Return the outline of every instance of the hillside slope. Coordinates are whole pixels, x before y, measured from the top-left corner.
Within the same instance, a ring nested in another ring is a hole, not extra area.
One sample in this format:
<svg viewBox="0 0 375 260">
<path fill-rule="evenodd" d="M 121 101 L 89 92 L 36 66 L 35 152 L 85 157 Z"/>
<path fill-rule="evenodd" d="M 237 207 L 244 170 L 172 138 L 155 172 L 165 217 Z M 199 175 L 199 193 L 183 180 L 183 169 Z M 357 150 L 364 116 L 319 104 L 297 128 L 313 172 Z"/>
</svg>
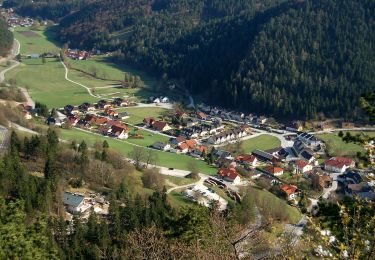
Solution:
<svg viewBox="0 0 375 260">
<path fill-rule="evenodd" d="M 372 0 L 316 0 L 294 1 L 270 0 L 266 1 L 204 0 L 179 1 L 175 0 L 145 0 L 129 1 L 109 0 L 104 3 L 98 1 L 62 19 L 61 24 L 61 40 L 69 43 L 71 47 L 90 48 L 95 47 L 105 50 L 117 51 L 117 61 L 130 63 L 155 74 L 181 79 L 190 92 L 212 104 L 275 116 L 281 118 L 295 118 L 342 117 L 350 118 L 363 116 L 356 108 L 361 94 L 375 91 L 375 68 L 374 64 L 375 28 L 374 24 L 375 4 Z"/>
<path fill-rule="evenodd" d="M 0 57 L 3 56 L 5 56 L 11 48 L 13 44 L 13 36 L 12 32 L 9 31 L 7 26 L 4 20 L 0 19 Z"/>
</svg>

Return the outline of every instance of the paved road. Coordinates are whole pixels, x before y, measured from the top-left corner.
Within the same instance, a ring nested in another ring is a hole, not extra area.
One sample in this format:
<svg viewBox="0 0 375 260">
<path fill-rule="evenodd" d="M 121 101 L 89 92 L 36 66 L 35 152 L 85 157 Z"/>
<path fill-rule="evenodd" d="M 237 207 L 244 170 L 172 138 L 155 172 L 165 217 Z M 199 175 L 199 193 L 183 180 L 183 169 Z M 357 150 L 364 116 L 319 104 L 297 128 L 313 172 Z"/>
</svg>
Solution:
<svg viewBox="0 0 375 260">
<path fill-rule="evenodd" d="M 200 179 L 196 182 L 190 184 L 178 186 L 173 187 L 167 190 L 167 194 L 168 194 L 173 191 L 178 189 L 187 188 L 190 186 L 199 185 L 203 185 L 204 181 L 204 180 L 208 178 L 206 175 L 200 175 Z"/>
</svg>

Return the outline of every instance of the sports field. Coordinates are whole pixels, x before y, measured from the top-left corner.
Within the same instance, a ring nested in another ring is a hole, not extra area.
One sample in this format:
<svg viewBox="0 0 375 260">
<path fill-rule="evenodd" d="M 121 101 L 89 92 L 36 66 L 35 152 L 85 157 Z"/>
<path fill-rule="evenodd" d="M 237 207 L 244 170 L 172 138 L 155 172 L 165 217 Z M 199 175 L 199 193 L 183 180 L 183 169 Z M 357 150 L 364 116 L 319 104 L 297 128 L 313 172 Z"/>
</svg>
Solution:
<svg viewBox="0 0 375 260">
<path fill-rule="evenodd" d="M 242 146 L 243 150 L 247 153 L 249 153 L 257 149 L 263 150 L 267 150 L 279 147 L 281 146 L 281 143 L 279 139 L 273 136 L 272 136 L 265 134 L 254 138 L 246 140 L 242 142 Z"/>
</svg>

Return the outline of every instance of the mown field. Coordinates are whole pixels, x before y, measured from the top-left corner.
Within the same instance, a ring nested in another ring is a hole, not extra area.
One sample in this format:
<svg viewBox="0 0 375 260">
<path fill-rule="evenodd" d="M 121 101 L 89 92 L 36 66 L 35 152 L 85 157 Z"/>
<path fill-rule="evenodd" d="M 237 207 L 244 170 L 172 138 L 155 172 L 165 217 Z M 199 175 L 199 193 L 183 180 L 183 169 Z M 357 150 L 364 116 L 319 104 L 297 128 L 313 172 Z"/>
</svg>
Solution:
<svg viewBox="0 0 375 260">
<path fill-rule="evenodd" d="M 144 99 L 155 93 L 153 89 L 158 87 L 158 81 L 154 78 L 126 66 L 114 64 L 105 56 L 94 56 L 92 59 L 85 61 L 68 60 L 69 65 L 85 72 L 69 69 L 68 77 L 72 80 L 91 88 L 92 92 L 103 97 L 133 97 L 136 99 Z M 35 100 L 46 104 L 49 108 L 62 106 L 68 104 L 78 105 L 83 102 L 92 102 L 98 99 L 90 96 L 85 89 L 64 79 L 65 70 L 62 65 L 55 59 L 47 59 L 47 63 L 43 64 L 41 59 L 24 59 L 21 66 L 18 67 L 6 74 L 7 80 L 11 79 L 16 80 L 18 85 L 28 89 Z M 14 35 L 21 45 L 21 55 L 40 54 L 46 52 L 58 53 L 60 44 L 55 41 L 56 37 L 56 27 L 46 29 L 42 27 L 38 30 L 32 30 L 29 28 L 20 27 L 15 29 Z M 124 89 L 110 87 L 114 84 L 118 84 L 119 80 L 123 80 L 125 72 L 140 76 L 145 83 L 146 87 L 139 89 Z M 100 79 L 90 75 L 94 71 L 100 77 L 107 78 L 104 80 Z"/>
<path fill-rule="evenodd" d="M 34 100 L 46 104 L 49 108 L 62 107 L 67 104 L 78 105 L 84 102 L 93 102 L 98 100 L 98 99 L 89 95 L 86 89 L 65 80 L 64 75 L 64 69 L 62 64 L 55 59 L 46 59 L 46 63 L 44 65 L 41 59 L 25 59 L 18 67 L 5 74 L 7 80 L 12 79 L 16 82 L 17 85 L 27 89 Z"/>
<path fill-rule="evenodd" d="M 169 111 L 167 109 L 159 107 L 130 107 L 128 108 L 121 108 L 116 110 L 116 111 L 121 112 L 125 111 L 129 114 L 129 118 L 125 120 L 127 123 L 134 124 L 138 124 L 142 123 L 144 118 L 147 117 L 152 117 L 156 119 L 160 119 L 164 116 L 168 116 Z"/>
<path fill-rule="evenodd" d="M 100 142 L 105 140 L 109 143 L 110 147 L 120 152 L 126 156 L 132 151 L 134 146 L 126 142 L 134 142 L 131 139 L 123 141 L 90 133 L 84 132 L 76 129 L 66 130 L 61 128 L 61 138 L 65 140 L 75 140 L 79 142 L 84 139 L 88 144 L 92 145 L 99 141 Z M 192 161 L 196 162 L 198 168 L 200 172 L 211 175 L 215 175 L 217 173 L 217 169 L 209 166 L 204 162 L 193 158 L 186 155 L 180 155 L 172 153 L 167 152 L 155 151 L 158 156 L 158 161 L 157 165 L 168 167 L 172 167 L 178 169 L 184 170 L 188 170 L 188 164 Z"/>
<path fill-rule="evenodd" d="M 347 156 L 351 157 L 356 156 L 357 152 L 365 153 L 365 149 L 361 146 L 353 143 L 347 143 L 343 141 L 342 140 L 338 135 L 339 134 L 335 133 L 333 134 L 328 134 L 318 135 L 318 138 L 322 139 L 326 144 L 328 154 L 331 156 Z"/>
<path fill-rule="evenodd" d="M 56 31 L 54 27 L 47 29 L 43 28 L 45 27 L 40 27 L 40 30 L 34 30 L 34 31 L 29 28 L 21 27 L 17 27 L 14 31 L 14 37 L 20 42 L 21 46 L 21 55 L 40 54 L 46 52 L 51 52 L 55 53 L 59 51 L 59 47 L 55 44 L 57 43 L 50 41 L 56 37 Z"/>
<path fill-rule="evenodd" d="M 255 138 L 249 139 L 242 142 L 242 146 L 243 150 L 247 153 L 249 153 L 257 149 L 263 150 L 267 150 L 279 147 L 281 146 L 281 143 L 279 139 L 275 137 L 270 135 L 265 134 L 259 136 Z"/>
</svg>

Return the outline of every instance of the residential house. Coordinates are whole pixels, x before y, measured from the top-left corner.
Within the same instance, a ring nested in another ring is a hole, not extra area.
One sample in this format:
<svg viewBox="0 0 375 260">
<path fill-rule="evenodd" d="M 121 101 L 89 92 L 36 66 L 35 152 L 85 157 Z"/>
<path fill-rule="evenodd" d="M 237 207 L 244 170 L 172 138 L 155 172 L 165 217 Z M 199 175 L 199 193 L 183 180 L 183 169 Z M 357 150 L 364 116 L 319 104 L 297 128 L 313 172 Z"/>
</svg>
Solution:
<svg viewBox="0 0 375 260">
<path fill-rule="evenodd" d="M 188 145 L 189 149 L 190 150 L 194 149 L 197 145 L 197 141 L 193 139 L 189 139 L 191 140 L 186 140 L 185 144 L 186 143 Z"/>
<path fill-rule="evenodd" d="M 110 134 L 112 130 L 110 127 L 103 125 L 102 125 L 97 129 L 98 133 L 99 133 L 106 136 Z"/>
<path fill-rule="evenodd" d="M 105 109 L 104 114 L 112 117 L 118 117 L 118 112 L 108 107 L 106 108 Z"/>
<path fill-rule="evenodd" d="M 258 159 L 254 155 L 248 154 L 244 154 L 240 155 L 235 158 L 236 162 L 240 163 L 248 167 L 256 167 Z"/>
<path fill-rule="evenodd" d="M 203 146 L 197 146 L 191 150 L 190 155 L 194 157 L 200 158 L 201 156 L 202 158 L 205 153 L 207 154 L 207 147 Z"/>
<path fill-rule="evenodd" d="M 160 101 L 163 103 L 168 103 L 169 102 L 169 98 L 167 97 L 162 97 Z"/>
<path fill-rule="evenodd" d="M 103 125 L 107 123 L 108 121 L 108 119 L 104 117 L 97 117 L 95 120 L 95 124 L 98 125 Z"/>
<path fill-rule="evenodd" d="M 67 105 L 65 106 L 64 107 L 64 111 L 66 115 L 67 115 L 71 114 L 74 108 L 75 107 L 71 105 Z"/>
<path fill-rule="evenodd" d="M 86 102 L 78 106 L 78 108 L 80 111 L 87 112 L 89 107 L 91 107 L 91 104 Z"/>
<path fill-rule="evenodd" d="M 112 103 L 117 106 L 127 106 L 129 105 L 129 101 L 127 100 L 125 100 L 121 98 L 115 98 Z"/>
<path fill-rule="evenodd" d="M 233 157 L 230 152 L 229 152 L 222 150 L 216 150 L 214 151 L 213 152 L 215 157 L 220 158 L 225 158 L 231 160 L 233 160 Z"/>
<path fill-rule="evenodd" d="M 67 118 L 67 120 L 71 126 L 76 126 L 76 124 L 77 124 L 79 120 L 76 116 L 72 115 L 69 115 Z"/>
<path fill-rule="evenodd" d="M 294 185 L 289 184 L 285 184 L 280 187 L 280 188 L 287 196 L 288 200 L 293 200 L 298 196 L 299 192 L 298 187 Z"/>
<path fill-rule="evenodd" d="M 116 137 L 120 139 L 127 139 L 128 137 L 128 128 L 126 126 L 122 125 L 112 125 L 111 130 L 111 134 Z"/>
<path fill-rule="evenodd" d="M 171 148 L 169 144 L 166 144 L 161 142 L 157 142 L 155 143 L 151 146 L 155 149 L 165 151 L 169 150 Z"/>
<path fill-rule="evenodd" d="M 234 184 L 239 184 L 241 181 L 240 175 L 238 173 L 234 168 L 221 168 L 218 172 L 218 176 L 223 179 Z"/>
<path fill-rule="evenodd" d="M 258 160 L 265 162 L 269 162 L 273 163 L 278 161 L 278 158 L 274 157 L 273 155 L 265 152 L 261 150 L 255 150 L 251 153 L 256 157 L 257 157 Z"/>
<path fill-rule="evenodd" d="M 294 132 L 298 132 L 303 131 L 303 123 L 300 121 L 293 121 L 293 122 L 286 126 L 286 130 L 289 131 Z"/>
<path fill-rule="evenodd" d="M 175 138 L 171 138 L 169 141 L 171 144 L 177 146 L 185 142 L 186 140 L 187 139 L 183 136 L 179 136 Z"/>
<path fill-rule="evenodd" d="M 284 171 L 282 168 L 278 167 L 270 166 L 268 166 L 264 168 L 264 171 L 270 174 L 275 176 L 279 176 L 283 175 Z"/>
<path fill-rule="evenodd" d="M 122 120 L 128 119 L 129 118 L 129 114 L 126 112 L 119 112 L 117 117 Z"/>
<path fill-rule="evenodd" d="M 179 118 L 184 118 L 188 117 L 188 114 L 186 112 L 179 110 L 176 112 L 176 117 Z"/>
<path fill-rule="evenodd" d="M 143 123 L 146 127 L 152 127 L 155 121 L 155 119 L 151 117 L 146 117 L 148 118 L 144 118 Z"/>
<path fill-rule="evenodd" d="M 91 206 L 90 204 L 85 201 L 85 197 L 83 195 L 75 193 L 68 192 L 64 192 L 64 204 L 68 212 L 69 212 L 73 214 L 77 214 L 82 213 L 89 209 Z"/>
<path fill-rule="evenodd" d="M 355 166 L 355 162 L 352 159 L 343 157 L 333 157 L 325 162 L 324 165 L 325 170 L 333 172 L 341 173 L 345 172 L 348 168 L 352 168 Z"/>
<path fill-rule="evenodd" d="M 106 100 L 99 100 L 95 106 L 97 109 L 104 109 L 109 106 L 106 105 L 108 104 Z"/>
<path fill-rule="evenodd" d="M 197 115 L 200 120 L 206 120 L 207 119 L 207 115 L 206 114 L 202 112 L 198 112 Z"/>
<path fill-rule="evenodd" d="M 296 160 L 294 164 L 294 172 L 295 174 L 299 173 L 304 174 L 312 170 L 313 168 L 313 167 L 308 161 L 302 160 Z"/>
<path fill-rule="evenodd" d="M 172 129 L 168 124 L 167 122 L 159 121 L 154 121 L 154 123 L 152 125 L 153 128 L 158 131 L 161 132 L 167 131 Z"/>
<path fill-rule="evenodd" d="M 189 146 L 185 143 L 183 143 L 179 145 L 178 148 L 181 153 L 187 153 L 189 150 Z"/>
<path fill-rule="evenodd" d="M 304 132 L 297 134 L 297 140 L 299 140 L 309 147 L 315 147 L 319 145 L 320 143 L 320 142 L 314 135 Z"/>
</svg>

